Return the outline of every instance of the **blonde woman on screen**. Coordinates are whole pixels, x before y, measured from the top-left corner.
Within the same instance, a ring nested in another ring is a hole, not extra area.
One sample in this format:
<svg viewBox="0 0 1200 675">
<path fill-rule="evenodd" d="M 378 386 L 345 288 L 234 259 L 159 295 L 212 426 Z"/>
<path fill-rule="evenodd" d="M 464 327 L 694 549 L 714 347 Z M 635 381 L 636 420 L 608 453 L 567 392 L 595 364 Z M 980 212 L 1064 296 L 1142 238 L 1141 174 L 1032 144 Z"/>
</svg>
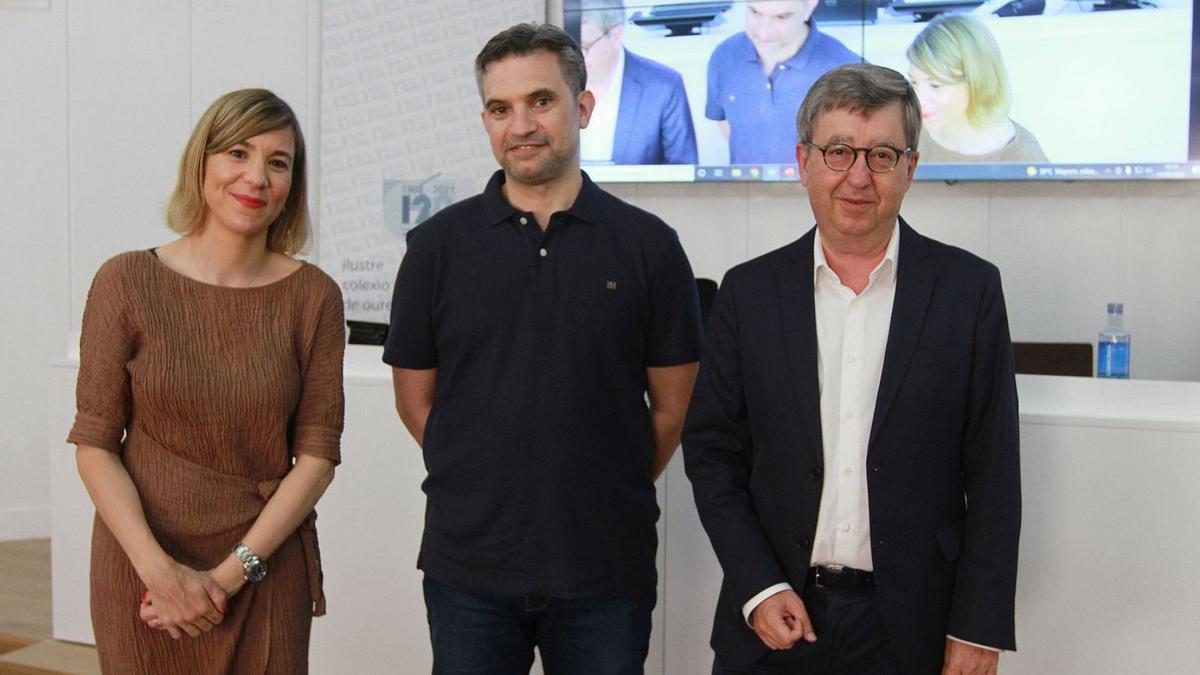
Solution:
<svg viewBox="0 0 1200 675">
<path fill-rule="evenodd" d="M 999 46 L 990 31 L 980 21 L 962 14 L 940 15 L 921 31 L 905 53 L 910 63 L 908 75 L 921 103 L 923 128 L 919 145 L 924 163 L 972 162 L 1045 162 L 1047 158 L 1033 134 L 1010 118 L 1011 88 Z"/>
<path fill-rule="evenodd" d="M 342 363 L 344 336 L 340 287 L 318 268 L 293 258 L 308 238 L 304 140 L 291 107 L 267 90 L 248 88 L 221 96 L 201 118 L 186 146 L 167 213 L 168 225 L 182 237 L 157 248 L 126 252 L 107 260 L 95 276 L 82 319 L 76 420 L 67 441 L 75 444 L 78 469 L 96 508 L 91 557 L 91 613 L 101 667 L 106 675 L 144 673 L 306 673 L 311 617 L 325 613 L 313 507 L 333 477 L 343 423 Z"/>
</svg>

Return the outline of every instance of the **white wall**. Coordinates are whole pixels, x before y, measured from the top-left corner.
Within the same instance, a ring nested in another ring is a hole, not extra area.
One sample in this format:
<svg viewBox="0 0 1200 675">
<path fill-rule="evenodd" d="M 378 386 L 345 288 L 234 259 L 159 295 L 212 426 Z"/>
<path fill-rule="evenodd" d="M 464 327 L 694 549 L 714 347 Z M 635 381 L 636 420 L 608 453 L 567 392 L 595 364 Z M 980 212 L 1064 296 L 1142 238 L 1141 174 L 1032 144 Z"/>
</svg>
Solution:
<svg viewBox="0 0 1200 675">
<path fill-rule="evenodd" d="M 47 451 L 44 435 L 48 397 L 46 367 L 52 357 L 63 353 L 69 324 L 68 157 L 67 118 L 67 68 L 65 12 L 58 3 L 51 11 L 0 9 L 0 230 L 5 245 L 0 246 L 0 307 L 3 341 L 0 351 L 0 473 L 0 540 L 49 535 Z"/>
</svg>

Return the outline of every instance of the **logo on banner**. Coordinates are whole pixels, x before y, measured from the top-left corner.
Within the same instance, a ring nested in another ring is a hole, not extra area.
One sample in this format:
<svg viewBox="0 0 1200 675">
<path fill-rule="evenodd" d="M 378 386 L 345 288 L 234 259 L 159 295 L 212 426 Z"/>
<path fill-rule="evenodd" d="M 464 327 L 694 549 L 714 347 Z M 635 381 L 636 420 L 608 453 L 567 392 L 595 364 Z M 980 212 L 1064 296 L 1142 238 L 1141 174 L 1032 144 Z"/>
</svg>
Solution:
<svg viewBox="0 0 1200 675">
<path fill-rule="evenodd" d="M 384 222 L 389 231 L 399 239 L 403 239 L 411 229 L 422 223 L 434 214 L 455 201 L 455 182 L 445 179 L 439 180 L 441 172 L 422 180 L 384 180 L 382 205 Z"/>
</svg>

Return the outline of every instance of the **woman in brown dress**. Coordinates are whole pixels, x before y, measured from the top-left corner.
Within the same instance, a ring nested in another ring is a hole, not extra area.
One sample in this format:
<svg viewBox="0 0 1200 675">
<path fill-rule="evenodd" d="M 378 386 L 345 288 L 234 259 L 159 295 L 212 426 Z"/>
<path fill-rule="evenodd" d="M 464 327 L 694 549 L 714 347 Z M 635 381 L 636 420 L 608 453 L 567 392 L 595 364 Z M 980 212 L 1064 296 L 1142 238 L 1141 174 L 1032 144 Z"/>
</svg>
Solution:
<svg viewBox="0 0 1200 675">
<path fill-rule="evenodd" d="M 241 90 L 219 97 L 196 125 L 181 161 L 178 182 L 168 208 L 168 223 L 183 237 L 159 248 L 125 253 L 106 261 L 94 279 L 82 322 L 76 420 L 67 440 L 76 444 L 78 469 L 97 509 L 91 556 L 91 612 L 102 670 L 107 673 L 305 673 L 311 618 L 325 613 L 313 507 L 333 478 L 343 421 L 342 362 L 344 337 L 342 302 L 338 285 L 316 267 L 292 258 L 308 238 L 304 140 L 292 109 L 267 90 Z"/>
</svg>

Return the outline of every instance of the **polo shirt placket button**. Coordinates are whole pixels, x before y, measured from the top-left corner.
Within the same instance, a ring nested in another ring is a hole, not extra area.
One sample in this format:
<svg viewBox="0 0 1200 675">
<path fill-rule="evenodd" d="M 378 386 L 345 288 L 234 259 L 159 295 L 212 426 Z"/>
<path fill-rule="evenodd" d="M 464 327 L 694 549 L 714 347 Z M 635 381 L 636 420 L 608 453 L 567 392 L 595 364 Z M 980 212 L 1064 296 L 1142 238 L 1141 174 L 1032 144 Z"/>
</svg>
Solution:
<svg viewBox="0 0 1200 675">
<path fill-rule="evenodd" d="M 547 257 L 548 253 L 547 249 L 545 248 L 541 248 L 539 252 L 539 254 L 542 258 Z"/>
</svg>

